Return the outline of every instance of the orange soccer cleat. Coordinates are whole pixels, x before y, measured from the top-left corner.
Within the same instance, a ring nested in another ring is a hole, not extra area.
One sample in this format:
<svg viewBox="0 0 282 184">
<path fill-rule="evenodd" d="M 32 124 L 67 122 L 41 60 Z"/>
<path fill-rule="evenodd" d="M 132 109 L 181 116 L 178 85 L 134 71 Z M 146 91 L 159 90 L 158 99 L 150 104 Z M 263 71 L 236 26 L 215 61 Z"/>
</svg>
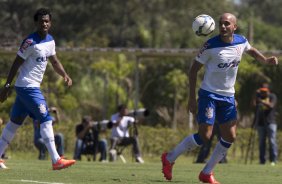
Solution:
<svg viewBox="0 0 282 184">
<path fill-rule="evenodd" d="M 167 155 L 167 153 L 163 153 L 161 157 L 162 163 L 162 173 L 163 173 L 165 178 L 167 179 L 165 180 L 171 180 L 172 178 L 172 171 L 174 163 L 175 162 L 171 163 L 169 162 L 166 157 Z"/>
<path fill-rule="evenodd" d="M 4 163 L 5 161 L 1 159 L 0 160 L 0 170 L 3 169 L 8 169 Z"/>
<path fill-rule="evenodd" d="M 67 160 L 61 157 L 56 163 L 52 164 L 53 168 L 53 170 L 59 170 L 69 167 L 74 164 L 75 164 L 76 161 L 74 160 Z"/>
<path fill-rule="evenodd" d="M 215 180 L 213 173 L 208 174 L 204 174 L 202 171 L 199 175 L 199 180 L 204 183 L 217 184 L 221 184 L 219 182 Z"/>
</svg>

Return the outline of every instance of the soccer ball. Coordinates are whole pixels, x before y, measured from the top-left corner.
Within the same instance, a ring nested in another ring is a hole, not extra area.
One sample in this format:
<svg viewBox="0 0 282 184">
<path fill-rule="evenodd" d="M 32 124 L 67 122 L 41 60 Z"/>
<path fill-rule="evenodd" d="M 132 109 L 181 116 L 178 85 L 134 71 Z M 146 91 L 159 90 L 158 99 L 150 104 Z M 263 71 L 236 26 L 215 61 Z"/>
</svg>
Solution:
<svg viewBox="0 0 282 184">
<path fill-rule="evenodd" d="M 210 34 L 214 31 L 215 27 L 215 23 L 212 17 L 208 15 L 204 14 L 202 14 L 198 16 L 194 19 L 192 26 L 192 28 L 196 35 L 201 36 L 206 36 Z"/>
</svg>

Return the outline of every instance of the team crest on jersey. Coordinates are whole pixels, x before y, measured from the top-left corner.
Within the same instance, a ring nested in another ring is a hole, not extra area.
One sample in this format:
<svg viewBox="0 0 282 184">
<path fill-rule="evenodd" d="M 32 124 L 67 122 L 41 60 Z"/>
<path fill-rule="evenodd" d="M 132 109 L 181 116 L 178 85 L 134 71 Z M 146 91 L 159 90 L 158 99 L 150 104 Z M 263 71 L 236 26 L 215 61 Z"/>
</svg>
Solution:
<svg viewBox="0 0 282 184">
<path fill-rule="evenodd" d="M 40 104 L 39 107 L 40 112 L 41 114 L 45 114 L 47 111 L 46 106 L 44 104 Z"/>
<path fill-rule="evenodd" d="M 209 107 L 205 109 L 207 110 L 206 111 L 205 116 L 209 119 L 211 119 L 213 116 L 213 108 Z"/>
<path fill-rule="evenodd" d="M 20 48 L 20 52 L 22 52 L 22 53 L 32 44 L 33 40 L 31 39 L 26 39 L 22 44 Z"/>
</svg>

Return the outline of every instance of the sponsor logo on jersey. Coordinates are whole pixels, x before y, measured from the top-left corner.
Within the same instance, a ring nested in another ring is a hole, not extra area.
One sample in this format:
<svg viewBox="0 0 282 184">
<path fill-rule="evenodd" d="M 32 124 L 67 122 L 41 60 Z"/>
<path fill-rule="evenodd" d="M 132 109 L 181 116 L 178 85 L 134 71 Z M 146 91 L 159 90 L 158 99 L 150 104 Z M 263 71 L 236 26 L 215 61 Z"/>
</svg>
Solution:
<svg viewBox="0 0 282 184">
<path fill-rule="evenodd" d="M 21 54 L 22 53 L 32 44 L 33 40 L 31 39 L 26 39 L 22 44 L 19 50 L 20 50 Z"/>
<path fill-rule="evenodd" d="M 42 57 L 37 57 L 36 60 L 38 62 L 46 62 L 48 58 L 49 57 L 44 56 Z"/>
<path fill-rule="evenodd" d="M 213 108 L 212 107 L 208 107 L 207 109 L 206 107 L 206 111 L 205 116 L 209 119 L 211 119 L 213 116 Z"/>
<path fill-rule="evenodd" d="M 232 61 L 234 62 L 226 63 L 220 63 L 217 65 L 219 69 L 220 68 L 225 68 L 234 67 L 238 67 L 238 66 L 240 62 L 241 61 Z"/>
</svg>

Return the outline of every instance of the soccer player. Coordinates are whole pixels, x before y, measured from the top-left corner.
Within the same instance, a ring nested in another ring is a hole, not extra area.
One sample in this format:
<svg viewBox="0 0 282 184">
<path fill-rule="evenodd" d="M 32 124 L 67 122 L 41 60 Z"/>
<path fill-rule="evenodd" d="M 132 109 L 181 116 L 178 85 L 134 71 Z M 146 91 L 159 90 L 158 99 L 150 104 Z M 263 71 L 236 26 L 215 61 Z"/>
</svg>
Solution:
<svg viewBox="0 0 282 184">
<path fill-rule="evenodd" d="M 58 170 L 69 167 L 75 163 L 75 160 L 67 160 L 60 157 L 56 149 L 52 124 L 52 118 L 49 113 L 46 101 L 40 89 L 40 84 L 42 81 L 47 64 L 49 58 L 55 71 L 55 72 L 62 76 L 67 86 L 72 86 L 72 80 L 65 71 L 62 65 L 56 55 L 54 38 L 48 33 L 51 26 L 52 17 L 50 11 L 44 8 L 41 8 L 35 13 L 34 18 L 35 25 L 37 26 L 37 30 L 31 34 L 23 41 L 7 77 L 6 83 L 0 93 L 0 101 L 3 102 L 7 99 L 11 86 L 11 84 L 18 70 L 19 70 L 19 74 L 15 83 L 15 90 L 17 95 L 10 115 L 10 120 L 3 130 L 0 140 L 0 157 L 12 140 L 17 130 L 22 124 L 27 115 L 31 115 L 40 121 L 40 132 L 46 147 L 51 157 L 53 170 Z M 0 160 L 0 164 L 1 168 L 6 168 L 2 160 Z"/>
<path fill-rule="evenodd" d="M 278 65 L 278 60 L 275 56 L 270 57 L 266 57 L 248 43 L 247 39 L 240 35 L 234 34 L 234 32 L 237 28 L 236 17 L 230 13 L 225 13 L 220 16 L 219 23 L 219 35 L 212 38 L 207 41 L 196 57 L 189 73 L 189 81 L 190 89 L 188 107 L 189 111 L 194 114 L 197 112 L 197 120 L 199 125 L 198 132 L 187 137 L 171 151 L 167 153 L 163 153 L 161 158 L 162 162 L 162 172 L 167 180 L 172 180 L 172 169 L 175 161 L 179 155 L 187 151 L 190 151 L 201 145 L 209 140 L 212 133 L 213 126 L 215 119 L 218 121 L 220 127 L 221 137 L 214 150 L 209 160 L 199 175 L 199 180 L 204 183 L 218 184 L 220 183 L 214 179 L 213 170 L 216 164 L 223 158 L 234 141 L 236 136 L 236 127 L 237 111 L 235 105 L 234 92 L 235 94 L 234 86 L 238 68 L 242 55 L 245 52 L 250 55 L 255 59 L 260 62 L 274 65 Z M 195 91 L 198 71 L 203 67 L 201 66 L 205 66 L 205 72 L 203 81 L 198 93 L 198 113 L 197 110 L 196 97 Z"/>
</svg>

